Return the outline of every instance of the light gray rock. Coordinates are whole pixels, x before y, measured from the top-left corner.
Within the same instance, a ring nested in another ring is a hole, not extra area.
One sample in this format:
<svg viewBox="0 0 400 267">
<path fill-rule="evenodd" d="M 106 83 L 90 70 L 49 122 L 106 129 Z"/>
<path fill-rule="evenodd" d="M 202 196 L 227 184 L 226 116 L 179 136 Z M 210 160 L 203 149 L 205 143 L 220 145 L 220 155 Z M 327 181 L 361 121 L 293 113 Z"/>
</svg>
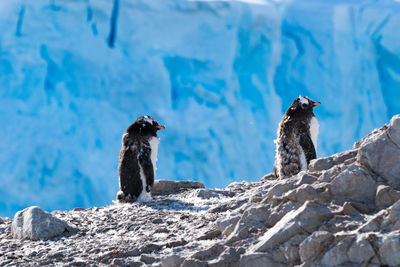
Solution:
<svg viewBox="0 0 400 267">
<path fill-rule="evenodd" d="M 145 263 L 148 264 L 152 264 L 157 261 L 157 259 L 154 255 L 148 254 L 141 254 L 140 256 L 140 260 Z"/>
<path fill-rule="evenodd" d="M 391 226 L 391 230 L 400 230 L 400 200 L 399 200 L 391 207 L 390 207 L 389 211 L 388 222 L 390 222 Z"/>
<path fill-rule="evenodd" d="M 330 195 L 327 189 L 325 184 L 320 184 L 316 183 L 311 185 L 309 184 L 305 184 L 301 185 L 295 189 L 290 191 L 286 194 L 282 198 L 293 200 L 291 201 L 295 202 L 300 205 L 304 203 L 305 201 L 310 200 L 316 200 L 325 201 L 329 199 Z"/>
<path fill-rule="evenodd" d="M 366 138 L 360 145 L 360 149 L 356 160 L 361 164 L 369 168 L 386 180 L 386 182 L 396 190 L 400 190 L 400 145 L 396 142 L 400 137 L 398 136 L 400 131 L 399 123 L 400 117 L 398 116 L 392 118 L 391 123 L 388 129 L 378 131 L 377 133 Z"/>
<path fill-rule="evenodd" d="M 392 205 L 399 200 L 400 200 L 400 191 L 395 190 L 389 186 L 384 185 L 380 185 L 377 189 L 375 201 L 376 206 L 384 207 L 388 207 Z"/>
<path fill-rule="evenodd" d="M 161 259 L 161 263 L 163 267 L 179 267 L 183 262 L 184 260 L 185 259 L 177 255 L 171 255 L 166 257 L 165 257 Z"/>
<path fill-rule="evenodd" d="M 349 249 L 347 254 L 349 259 L 352 263 L 358 263 L 358 264 L 370 262 L 370 261 L 375 255 L 375 253 L 371 245 L 367 240 L 360 238 L 359 238 L 351 245 Z"/>
<path fill-rule="evenodd" d="M 58 236 L 66 231 L 71 232 L 75 232 L 78 230 L 76 228 L 69 226 L 66 222 L 59 219 L 53 215 L 47 212 L 36 206 L 32 206 L 25 209 L 16 213 L 14 217 L 11 229 L 12 234 L 15 239 L 21 239 L 26 238 L 32 240 L 47 239 Z"/>
<path fill-rule="evenodd" d="M 318 256 L 327 249 L 329 245 L 333 242 L 334 238 L 333 234 L 329 232 L 325 231 L 317 231 L 313 233 L 302 242 L 299 247 L 299 252 L 300 258 L 302 262 L 310 261 Z"/>
<path fill-rule="evenodd" d="M 400 266 L 400 234 L 396 233 L 386 235 L 382 238 L 379 250 L 379 252 L 382 264 L 384 264 L 390 266 Z"/>
<path fill-rule="evenodd" d="M 210 260 L 210 259 L 218 257 L 226 248 L 225 246 L 219 243 L 214 244 L 214 245 L 207 249 L 203 250 L 197 252 L 191 256 L 194 260 L 195 259 L 202 261 Z"/>
<path fill-rule="evenodd" d="M 216 198 L 227 197 L 233 197 L 234 195 L 234 193 L 229 191 L 222 190 L 218 190 L 206 189 L 200 188 L 202 189 L 197 189 L 191 193 L 190 197 L 196 197 L 204 199 Z"/>
<path fill-rule="evenodd" d="M 186 259 L 181 265 L 180 267 L 207 267 L 207 263 L 205 262 L 200 261 L 191 259 Z"/>
<path fill-rule="evenodd" d="M 208 262 L 208 267 L 231 267 L 238 266 L 238 262 L 240 258 L 240 255 L 235 248 L 228 248 L 218 257 L 220 258 Z"/>
<path fill-rule="evenodd" d="M 349 262 L 349 258 L 347 254 L 347 252 L 351 244 L 354 242 L 355 238 L 354 236 L 347 236 L 336 245 L 324 254 L 321 263 L 324 266 L 336 266 L 344 264 Z"/>
<path fill-rule="evenodd" d="M 200 183 L 201 182 L 187 181 L 180 181 L 160 180 L 155 180 L 155 181 L 152 188 L 151 193 L 155 195 L 160 195 L 169 194 L 177 192 L 181 189 L 190 189 L 205 188 L 204 184 Z"/>
<path fill-rule="evenodd" d="M 284 242 L 285 242 L 294 236 L 306 232 L 314 232 L 325 220 L 330 219 L 333 215 L 330 210 L 326 207 L 310 201 L 307 201 L 298 209 L 288 213 L 273 227 L 271 228 L 261 237 L 259 242 L 250 248 L 250 251 L 259 252 L 263 252 L 273 248 Z"/>
<path fill-rule="evenodd" d="M 365 168 L 361 166 L 356 165 L 352 165 L 347 169 L 339 174 L 331 183 L 329 187 L 332 194 L 337 198 L 342 198 L 348 200 L 363 202 L 371 202 L 375 200 L 376 188 L 376 182 Z"/>
<path fill-rule="evenodd" d="M 268 220 L 270 213 L 268 206 L 264 205 L 255 205 L 257 206 L 252 206 L 246 209 L 240 219 L 237 223 L 230 236 L 228 239 L 228 242 L 233 242 L 247 237 L 249 233 L 249 230 L 251 227 L 256 228 L 261 228 L 268 224 Z"/>
<path fill-rule="evenodd" d="M 400 149 L 400 114 L 398 115 L 396 115 L 391 119 L 388 131 L 388 135 L 392 142 L 393 141 Z"/>
<path fill-rule="evenodd" d="M 309 171 L 313 172 L 317 172 L 330 169 L 331 168 L 336 165 L 342 164 L 343 163 L 349 159 L 354 158 L 356 157 L 358 150 L 356 149 L 352 149 L 354 150 L 350 150 L 338 153 L 328 157 L 320 158 L 311 161 L 309 165 Z"/>
<path fill-rule="evenodd" d="M 225 236 L 227 236 L 231 234 L 235 227 L 241 216 L 234 214 L 229 215 L 231 216 L 226 217 L 222 217 L 215 222 L 215 223 L 217 227 L 222 233 Z"/>
<path fill-rule="evenodd" d="M 277 267 L 286 266 L 284 265 L 276 262 L 271 259 L 268 254 L 264 253 L 253 253 L 249 254 L 246 254 L 241 256 L 239 263 L 240 266 L 252 267 L 269 266 Z"/>
</svg>

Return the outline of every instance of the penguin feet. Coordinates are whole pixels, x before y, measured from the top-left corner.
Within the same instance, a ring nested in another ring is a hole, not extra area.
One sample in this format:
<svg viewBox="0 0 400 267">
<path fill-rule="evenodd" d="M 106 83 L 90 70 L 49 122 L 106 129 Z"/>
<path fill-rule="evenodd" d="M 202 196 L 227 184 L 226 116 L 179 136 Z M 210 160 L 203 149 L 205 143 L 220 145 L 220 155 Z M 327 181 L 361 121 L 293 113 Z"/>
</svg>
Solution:
<svg viewBox="0 0 400 267">
<path fill-rule="evenodd" d="M 138 199 L 134 196 L 131 196 L 131 194 L 125 195 L 126 194 L 122 191 L 119 191 L 117 194 L 117 198 L 118 202 L 125 203 L 134 202 Z"/>
</svg>

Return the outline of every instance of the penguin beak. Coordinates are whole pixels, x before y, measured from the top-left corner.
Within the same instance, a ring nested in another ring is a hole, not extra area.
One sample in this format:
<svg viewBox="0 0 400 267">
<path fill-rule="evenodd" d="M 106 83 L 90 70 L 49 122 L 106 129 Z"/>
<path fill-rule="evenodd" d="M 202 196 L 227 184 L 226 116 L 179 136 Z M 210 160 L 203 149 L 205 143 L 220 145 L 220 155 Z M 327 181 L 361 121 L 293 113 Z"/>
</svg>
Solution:
<svg viewBox="0 0 400 267">
<path fill-rule="evenodd" d="M 159 130 L 165 129 L 165 126 L 159 125 L 158 125 L 155 127 Z"/>
<path fill-rule="evenodd" d="M 312 102 L 312 106 L 314 107 L 319 105 L 322 103 L 320 102 Z"/>
</svg>

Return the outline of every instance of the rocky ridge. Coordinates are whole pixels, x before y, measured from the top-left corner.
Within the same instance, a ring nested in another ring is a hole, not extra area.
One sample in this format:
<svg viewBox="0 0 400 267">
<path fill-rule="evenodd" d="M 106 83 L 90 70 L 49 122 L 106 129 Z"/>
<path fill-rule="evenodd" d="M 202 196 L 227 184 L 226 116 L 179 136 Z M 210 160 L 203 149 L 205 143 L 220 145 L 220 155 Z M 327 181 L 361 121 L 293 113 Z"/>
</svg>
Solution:
<svg viewBox="0 0 400 267">
<path fill-rule="evenodd" d="M 382 127 L 355 144 L 353 149 L 311 162 L 308 171 L 284 180 L 277 180 L 271 173 L 255 183 L 244 182 L 234 183 L 222 190 L 207 189 L 199 183 L 187 182 L 157 181 L 153 191 L 153 200 L 147 203 L 115 204 L 106 207 L 85 209 L 77 208 L 71 211 L 56 211 L 47 214 L 36 207 L 17 213 L 13 221 L 9 218 L 0 218 L 0 266 L 44 265 L 143 266 L 372 266 L 400 266 L 400 115 L 393 117 L 389 125 Z M 39 238 L 30 227 L 37 213 L 49 220 L 49 226 L 52 219 L 62 221 L 63 233 L 48 234 L 48 226 L 37 221 L 36 228 L 45 227 L 47 237 Z"/>
</svg>

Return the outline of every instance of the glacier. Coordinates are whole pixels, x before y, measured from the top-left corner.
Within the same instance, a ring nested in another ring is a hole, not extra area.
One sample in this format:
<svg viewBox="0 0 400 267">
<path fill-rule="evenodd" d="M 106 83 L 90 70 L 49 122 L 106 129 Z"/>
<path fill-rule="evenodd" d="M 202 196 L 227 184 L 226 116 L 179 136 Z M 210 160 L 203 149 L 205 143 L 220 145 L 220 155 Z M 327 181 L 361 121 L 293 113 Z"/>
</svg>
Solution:
<svg viewBox="0 0 400 267">
<path fill-rule="evenodd" d="M 47 210 L 108 205 L 118 190 L 118 158 L 122 133 L 140 115 L 151 115 L 167 128 L 160 133 L 157 179 L 199 180 L 209 187 L 223 187 L 234 181 L 255 181 L 273 169 L 276 129 L 282 115 L 295 97 L 305 95 L 323 104 L 314 110 L 319 121 L 318 156 L 326 156 L 349 148 L 364 135 L 388 121 L 395 114 L 400 113 L 400 1 L 330 1 L 250 0 L 246 1 L 122 0 L 1 0 L 0 5 L 0 164 L 0 216 L 12 216 L 16 211 L 35 204 Z"/>
</svg>

